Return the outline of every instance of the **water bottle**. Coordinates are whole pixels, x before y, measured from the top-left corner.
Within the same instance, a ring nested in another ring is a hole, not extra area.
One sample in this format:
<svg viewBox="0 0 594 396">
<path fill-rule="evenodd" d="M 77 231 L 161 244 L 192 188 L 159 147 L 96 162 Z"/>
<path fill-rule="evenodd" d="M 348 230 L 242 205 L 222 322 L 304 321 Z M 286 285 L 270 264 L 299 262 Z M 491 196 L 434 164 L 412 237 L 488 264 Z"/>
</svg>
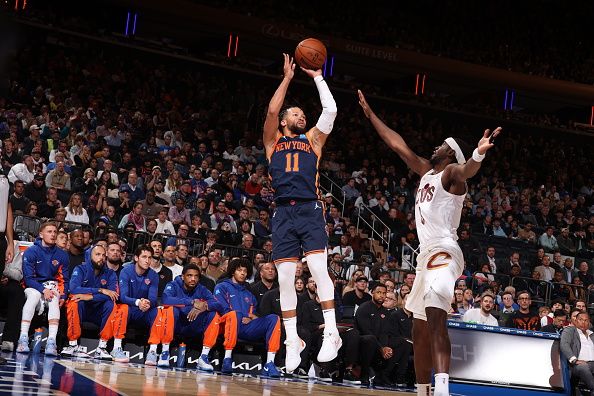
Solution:
<svg viewBox="0 0 594 396">
<path fill-rule="evenodd" d="M 43 333 L 43 329 L 38 327 L 35 331 L 33 341 L 33 346 L 32 350 L 34 354 L 39 354 L 41 350 L 42 337 Z"/>
<path fill-rule="evenodd" d="M 181 343 L 180 343 L 178 348 L 177 355 L 176 366 L 179 368 L 184 368 L 185 366 L 186 345 L 187 344 Z"/>
</svg>

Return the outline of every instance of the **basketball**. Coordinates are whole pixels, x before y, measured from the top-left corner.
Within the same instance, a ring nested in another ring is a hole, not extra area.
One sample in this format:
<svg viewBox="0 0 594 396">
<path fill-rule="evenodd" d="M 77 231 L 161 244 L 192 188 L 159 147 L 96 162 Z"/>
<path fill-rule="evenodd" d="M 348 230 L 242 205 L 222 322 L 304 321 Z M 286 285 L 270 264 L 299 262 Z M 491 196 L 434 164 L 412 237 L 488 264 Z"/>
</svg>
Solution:
<svg viewBox="0 0 594 396">
<path fill-rule="evenodd" d="M 295 60 L 298 65 L 306 69 L 316 70 L 321 69 L 326 60 L 327 52 L 325 45 L 320 40 L 313 38 L 309 38 L 300 42 L 297 46 L 295 52 Z"/>
</svg>

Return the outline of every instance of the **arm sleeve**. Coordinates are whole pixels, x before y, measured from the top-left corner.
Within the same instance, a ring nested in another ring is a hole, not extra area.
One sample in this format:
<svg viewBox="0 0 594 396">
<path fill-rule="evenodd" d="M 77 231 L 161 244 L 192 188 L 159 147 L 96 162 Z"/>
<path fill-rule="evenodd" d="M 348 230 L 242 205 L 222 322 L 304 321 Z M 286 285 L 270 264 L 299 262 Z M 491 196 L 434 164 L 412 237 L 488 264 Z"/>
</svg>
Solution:
<svg viewBox="0 0 594 396">
<path fill-rule="evenodd" d="M 322 76 L 316 76 L 314 80 L 320 96 L 320 100 L 323 108 L 322 113 L 316 125 L 317 129 L 326 134 L 330 134 L 337 114 L 337 107 L 334 99 L 325 81 Z"/>
<path fill-rule="evenodd" d="M 372 331 L 371 324 L 371 319 L 369 315 L 366 310 L 364 306 L 362 310 L 360 306 L 357 310 L 355 317 L 355 324 L 361 335 L 374 335 Z"/>
<path fill-rule="evenodd" d="M 69 270 L 69 256 L 65 253 L 63 262 L 59 268 L 58 272 L 56 275 L 59 284 L 62 284 L 61 292 L 62 294 L 61 298 L 66 298 L 69 292 L 70 275 Z"/>
<path fill-rule="evenodd" d="M 129 278 L 125 270 L 120 273 L 119 286 L 120 284 L 120 301 L 125 304 L 132 306 L 135 306 L 136 299 L 129 296 L 131 292 L 129 285 Z"/>
<path fill-rule="evenodd" d="M 215 286 L 214 296 L 217 302 L 218 302 L 222 309 L 222 314 L 224 314 L 231 311 L 231 306 L 230 308 L 228 293 L 223 284 L 219 284 Z"/>
<path fill-rule="evenodd" d="M 98 288 L 84 287 L 81 286 L 84 278 L 84 274 L 80 267 L 73 270 L 72 276 L 69 283 L 70 293 L 75 294 L 94 294 L 93 299 L 96 300 L 98 299 L 94 295 L 98 293 Z"/>
<path fill-rule="evenodd" d="M 189 306 L 193 305 L 193 300 L 191 297 L 183 296 L 178 296 L 178 290 L 175 286 L 174 282 L 168 282 L 163 292 L 162 301 L 163 305 L 173 306 L 180 307 L 180 308 Z"/>
<path fill-rule="evenodd" d="M 33 249 L 29 248 L 24 252 L 23 257 L 23 262 L 22 267 L 25 284 L 26 288 L 27 287 L 33 288 L 37 290 L 41 293 L 43 293 L 44 288 L 42 284 L 37 281 L 34 276 L 36 272 L 35 268 L 37 256 Z"/>
<path fill-rule="evenodd" d="M 200 298 L 206 302 L 208 306 L 208 311 L 214 311 L 219 313 L 223 313 L 225 311 L 225 307 L 221 304 L 219 302 L 207 288 L 199 284 L 200 290 Z"/>
<path fill-rule="evenodd" d="M 156 307 L 158 304 L 158 291 L 159 279 L 157 273 L 153 270 L 149 269 L 149 273 L 148 276 L 151 282 L 149 287 L 148 298 L 151 304 L 151 307 Z"/>
</svg>

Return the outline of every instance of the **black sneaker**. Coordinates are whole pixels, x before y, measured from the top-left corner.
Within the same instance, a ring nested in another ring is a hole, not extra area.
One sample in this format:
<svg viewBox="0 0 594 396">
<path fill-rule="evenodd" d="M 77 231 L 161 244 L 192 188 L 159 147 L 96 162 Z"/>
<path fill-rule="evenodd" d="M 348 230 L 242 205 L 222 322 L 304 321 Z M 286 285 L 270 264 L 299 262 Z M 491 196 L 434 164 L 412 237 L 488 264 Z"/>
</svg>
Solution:
<svg viewBox="0 0 594 396">
<path fill-rule="evenodd" d="M 300 367 L 299 367 L 293 372 L 293 376 L 297 378 L 303 379 L 307 379 L 309 378 L 308 374 L 304 368 Z"/>
<path fill-rule="evenodd" d="M 328 371 L 324 369 L 320 369 L 320 370 L 318 374 L 318 380 L 325 382 L 332 382 L 332 377 L 331 375 Z"/>
<path fill-rule="evenodd" d="M 354 376 L 354 373 L 353 375 L 352 370 L 345 370 L 343 377 L 343 382 L 348 384 L 357 385 L 361 385 L 361 380 Z"/>
</svg>

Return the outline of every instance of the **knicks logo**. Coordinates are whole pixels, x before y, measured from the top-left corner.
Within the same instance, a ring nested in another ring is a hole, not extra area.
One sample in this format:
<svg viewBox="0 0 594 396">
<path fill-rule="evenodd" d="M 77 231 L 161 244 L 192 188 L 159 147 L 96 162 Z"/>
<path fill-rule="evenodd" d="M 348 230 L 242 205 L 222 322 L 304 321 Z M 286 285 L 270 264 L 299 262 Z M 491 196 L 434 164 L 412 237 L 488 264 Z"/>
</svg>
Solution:
<svg viewBox="0 0 594 396">
<path fill-rule="evenodd" d="M 445 252 L 439 252 L 431 256 L 427 264 L 427 270 L 431 270 L 449 266 L 449 261 L 447 261 L 453 259 L 452 258 L 450 254 Z"/>
<path fill-rule="evenodd" d="M 100 283 L 101 283 L 102 286 L 105 286 L 107 284 L 107 280 L 105 279 L 101 279 Z"/>
</svg>

